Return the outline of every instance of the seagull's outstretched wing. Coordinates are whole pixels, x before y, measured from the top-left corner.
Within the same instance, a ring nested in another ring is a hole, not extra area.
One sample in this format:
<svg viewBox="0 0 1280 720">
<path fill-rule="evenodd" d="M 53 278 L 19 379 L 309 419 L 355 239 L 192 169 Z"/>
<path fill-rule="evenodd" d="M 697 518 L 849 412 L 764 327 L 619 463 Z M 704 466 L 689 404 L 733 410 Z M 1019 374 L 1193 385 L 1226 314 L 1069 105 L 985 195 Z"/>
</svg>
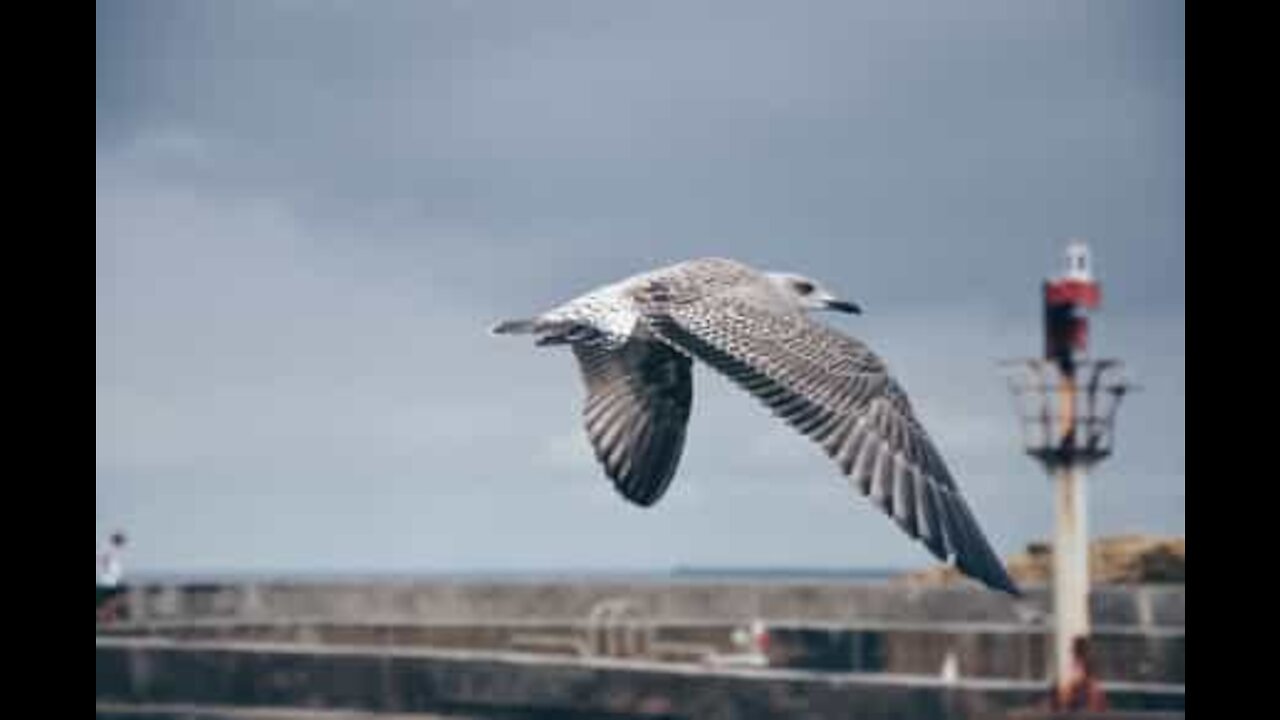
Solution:
<svg viewBox="0 0 1280 720">
<path fill-rule="evenodd" d="M 962 571 L 997 589 L 1017 595 L 1018 590 L 981 531 L 937 450 L 914 416 L 906 396 L 882 363 L 864 344 L 809 319 L 804 313 L 773 302 L 767 288 L 740 287 L 698 297 L 672 296 L 659 280 L 637 295 L 641 303 L 650 298 L 643 317 L 653 333 L 722 372 L 770 406 L 776 414 L 819 443 L 862 494 L 868 496 L 909 534 L 923 542 L 934 555 L 944 560 L 951 556 Z"/>
<path fill-rule="evenodd" d="M 584 413 L 586 429 L 597 457 L 621 494 L 631 501 L 643 506 L 652 505 L 664 494 L 676 470 L 683 448 L 692 395 L 691 361 L 662 342 L 635 336 L 619 347 L 611 348 L 601 344 L 577 343 L 573 345 L 588 392 Z"/>
</svg>

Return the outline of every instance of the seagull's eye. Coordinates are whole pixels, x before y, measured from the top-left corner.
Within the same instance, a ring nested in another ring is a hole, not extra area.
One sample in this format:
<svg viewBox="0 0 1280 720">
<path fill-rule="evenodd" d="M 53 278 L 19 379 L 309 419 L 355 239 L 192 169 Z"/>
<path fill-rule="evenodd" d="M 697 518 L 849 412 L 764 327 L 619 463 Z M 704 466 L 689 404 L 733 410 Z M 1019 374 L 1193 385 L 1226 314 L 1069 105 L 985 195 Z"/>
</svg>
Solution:
<svg viewBox="0 0 1280 720">
<path fill-rule="evenodd" d="M 794 287 L 797 292 L 802 295 L 807 295 L 812 293 L 815 288 L 813 284 L 805 281 L 798 281 L 794 283 Z"/>
</svg>

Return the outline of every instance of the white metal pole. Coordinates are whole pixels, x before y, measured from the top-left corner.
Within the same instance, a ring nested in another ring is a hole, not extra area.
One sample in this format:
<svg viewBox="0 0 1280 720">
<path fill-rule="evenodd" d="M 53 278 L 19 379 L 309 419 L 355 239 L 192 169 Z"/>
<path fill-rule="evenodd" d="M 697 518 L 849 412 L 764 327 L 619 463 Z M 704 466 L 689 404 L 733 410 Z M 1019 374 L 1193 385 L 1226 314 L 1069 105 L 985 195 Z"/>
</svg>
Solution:
<svg viewBox="0 0 1280 720">
<path fill-rule="evenodd" d="M 1061 467 L 1055 479 L 1055 539 L 1053 551 L 1054 575 L 1054 611 L 1056 624 L 1055 645 L 1057 677 L 1059 681 L 1067 677 L 1071 662 L 1071 646 L 1075 637 L 1089 635 L 1088 597 L 1089 593 L 1088 555 L 1088 541 L 1086 519 L 1086 473 L 1081 465 L 1074 463 Z"/>
</svg>

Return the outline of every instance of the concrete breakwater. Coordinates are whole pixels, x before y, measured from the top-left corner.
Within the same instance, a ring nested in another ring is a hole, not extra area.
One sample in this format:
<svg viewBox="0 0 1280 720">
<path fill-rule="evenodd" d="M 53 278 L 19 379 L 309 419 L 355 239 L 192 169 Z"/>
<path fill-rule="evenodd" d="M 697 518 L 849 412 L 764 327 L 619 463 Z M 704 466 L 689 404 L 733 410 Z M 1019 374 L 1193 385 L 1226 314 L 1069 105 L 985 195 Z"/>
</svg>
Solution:
<svg viewBox="0 0 1280 720">
<path fill-rule="evenodd" d="M 502 620 L 583 620 L 602 603 L 621 599 L 643 617 L 677 620 L 815 622 L 998 623 L 1045 627 L 1051 613 L 1049 594 L 1041 587 L 1029 587 L 1025 598 L 1019 600 L 971 586 L 915 587 L 885 583 L 753 582 L 625 582 L 568 580 L 555 582 L 490 582 L 318 583 L 147 584 L 130 588 L 127 600 L 129 616 L 137 621 L 218 618 L 251 620 L 317 618 L 334 620 L 411 619 L 479 624 Z M 1147 629 L 1173 629 L 1185 626 L 1185 594 L 1184 585 L 1097 586 L 1090 596 L 1090 611 L 1094 625 Z"/>
<path fill-rule="evenodd" d="M 372 711 L 470 713 L 508 717 L 573 717 L 572 707 L 593 717 L 841 717 L 838 707 L 870 708 L 866 717 L 999 717 L 1042 696 L 1051 635 L 1047 593 L 1035 587 L 1021 601 L 969 587 L 907 587 L 891 584 L 768 582 L 471 582 L 154 584 L 129 589 L 127 622 L 98 631 L 98 703 L 186 703 L 245 706 L 345 707 Z M 1185 625 L 1183 586 L 1098 587 L 1091 598 L 1099 669 L 1117 708 L 1176 711 L 1184 707 Z M 767 629 L 763 668 L 724 667 L 710 660 L 741 655 L 750 630 Z M 329 697 L 335 686 L 349 688 L 352 698 Z M 948 661 L 954 671 L 949 679 L 939 673 Z M 708 713 L 724 703 L 728 714 Z"/>
<path fill-rule="evenodd" d="M 506 621 L 484 623 L 303 620 L 286 621 L 206 620 L 127 623 L 99 632 L 103 635 L 123 637 L 156 637 L 182 641 L 235 642 L 242 641 L 382 648 L 424 648 L 518 652 L 576 658 L 614 657 L 709 665 L 743 661 L 750 650 L 749 626 L 707 622 L 628 618 L 619 623 Z M 949 660 L 957 677 L 1042 680 L 1046 677 L 1053 638 L 1047 629 L 1000 624 L 842 623 L 784 623 L 761 625 L 766 637 L 753 664 L 777 668 L 938 676 Z M 1131 628 L 1099 628 L 1094 635 L 1097 674 L 1106 681 L 1183 683 L 1185 678 L 1185 634 L 1180 630 L 1137 631 Z"/>
<path fill-rule="evenodd" d="M 764 718 L 841 718 L 921 720 L 997 720 L 1011 711 L 1034 705 L 1045 693 L 1042 683 L 1000 680 L 946 682 L 941 679 L 854 673 L 834 675 L 792 670 L 706 668 L 613 659 L 587 660 L 459 651 L 297 646 L 260 643 L 173 643 L 158 639 L 114 638 L 97 641 L 97 699 L 100 711 L 114 707 L 113 717 L 142 717 L 129 709 L 174 707 L 292 709 L 336 708 L 378 713 L 404 713 L 527 720 L 547 718 L 627 718 L 725 720 Z M 1114 708 L 1166 712 L 1161 717 L 1179 717 L 1186 695 L 1180 686 L 1110 684 L 1107 689 Z M 203 717 L 219 717 L 207 710 Z"/>
</svg>

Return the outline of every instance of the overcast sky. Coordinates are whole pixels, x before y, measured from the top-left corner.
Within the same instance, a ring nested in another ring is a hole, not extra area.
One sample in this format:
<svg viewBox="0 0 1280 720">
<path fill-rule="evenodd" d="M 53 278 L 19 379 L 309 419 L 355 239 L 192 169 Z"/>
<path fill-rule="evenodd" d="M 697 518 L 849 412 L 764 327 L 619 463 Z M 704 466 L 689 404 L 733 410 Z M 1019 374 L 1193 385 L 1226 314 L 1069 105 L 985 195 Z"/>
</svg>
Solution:
<svg viewBox="0 0 1280 720">
<path fill-rule="evenodd" d="M 1006 554 L 1050 532 L 1050 489 L 1039 467 L 1021 453 L 1011 401 L 996 361 L 1040 352 L 1039 282 L 1058 270 L 1066 237 L 1088 238 L 1105 299 L 1093 322 L 1095 352 L 1123 358 L 1144 389 L 1121 408 L 1116 455 L 1094 471 L 1089 497 L 1092 534 L 1185 532 L 1184 19 L 1180 1 L 837 2 L 114 1 L 98 3 L 96 77 L 96 531 L 127 530 L 132 570 L 541 570 L 567 567 L 636 570 L 679 564 L 922 567 L 932 558 L 843 481 L 823 453 L 713 371 L 697 370 L 689 440 L 676 482 L 652 509 L 625 503 L 597 467 L 579 422 L 583 391 L 570 353 L 486 334 L 493 321 L 535 313 L 598 285 L 660 265 L 709 254 L 811 275 L 865 308 L 863 316 L 823 318 L 875 348 L 907 389 L 996 548 Z"/>
</svg>

